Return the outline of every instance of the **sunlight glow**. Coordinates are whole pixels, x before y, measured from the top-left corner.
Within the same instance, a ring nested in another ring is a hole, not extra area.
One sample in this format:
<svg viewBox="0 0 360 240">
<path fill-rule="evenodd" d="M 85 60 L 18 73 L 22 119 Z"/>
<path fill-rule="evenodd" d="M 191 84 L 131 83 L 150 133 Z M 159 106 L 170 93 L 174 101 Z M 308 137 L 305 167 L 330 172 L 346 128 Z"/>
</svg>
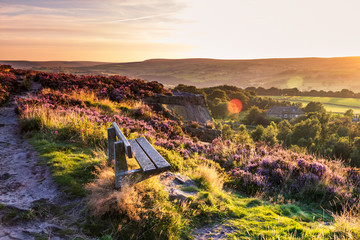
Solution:
<svg viewBox="0 0 360 240">
<path fill-rule="evenodd" d="M 241 101 L 237 99 L 233 99 L 228 103 L 227 107 L 229 112 L 233 114 L 240 113 L 242 109 L 243 105 Z"/>
<path fill-rule="evenodd" d="M 345 4 L 341 1 L 313 0 L 241 0 L 210 1 L 206 0 L 156 0 L 152 1 L 138 0 L 116 1 L 112 0 L 96 1 L 72 0 L 56 1 L 34 0 L 1 0 L 0 5 L 0 44 L 1 60 L 84 60 L 107 61 L 136 61 L 154 58 L 204 58 L 237 59 L 273 58 L 317 56 L 321 57 L 354 56 L 360 55 L 360 33 L 355 30 L 360 19 L 360 1 L 350 0 Z"/>
<path fill-rule="evenodd" d="M 291 77 L 287 82 L 287 87 L 290 88 L 301 88 L 303 84 L 304 81 L 302 77 L 298 76 L 293 76 L 295 77 Z"/>
</svg>

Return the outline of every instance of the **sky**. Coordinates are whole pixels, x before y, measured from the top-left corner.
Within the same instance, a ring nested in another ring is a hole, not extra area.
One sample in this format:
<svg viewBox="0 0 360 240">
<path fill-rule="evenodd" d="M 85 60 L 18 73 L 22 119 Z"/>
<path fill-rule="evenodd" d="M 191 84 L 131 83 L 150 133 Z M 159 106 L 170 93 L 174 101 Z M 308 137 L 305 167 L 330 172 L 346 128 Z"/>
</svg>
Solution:
<svg viewBox="0 0 360 240">
<path fill-rule="evenodd" d="M 360 21 L 360 1 L 355 0 L 187 0 L 55 0 L 0 0 L 0 60 L 28 60 L 45 61 L 54 60 L 118 62 L 139 61 L 155 58 L 203 58 L 236 59 L 356 56 L 360 56 L 360 33 L 358 25 Z"/>
</svg>

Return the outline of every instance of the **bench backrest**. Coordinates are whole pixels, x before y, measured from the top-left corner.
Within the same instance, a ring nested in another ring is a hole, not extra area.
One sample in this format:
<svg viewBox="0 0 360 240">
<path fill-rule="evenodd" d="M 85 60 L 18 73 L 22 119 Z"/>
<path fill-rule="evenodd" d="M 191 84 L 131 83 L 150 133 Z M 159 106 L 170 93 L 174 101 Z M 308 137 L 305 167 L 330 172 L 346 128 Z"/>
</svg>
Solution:
<svg viewBox="0 0 360 240">
<path fill-rule="evenodd" d="M 132 153 L 132 149 L 130 144 L 126 138 L 123 134 L 120 129 L 114 121 L 112 124 L 115 129 L 116 136 L 117 136 L 120 142 L 121 140 L 124 144 L 125 150 L 125 152 L 129 158 L 132 158 L 133 154 Z"/>
<path fill-rule="evenodd" d="M 113 127 L 108 129 L 109 147 L 109 161 L 111 161 L 115 154 L 114 150 L 112 146 L 115 145 L 115 148 L 119 148 L 119 150 L 115 152 L 124 151 L 126 155 L 130 158 L 134 156 L 143 172 L 146 173 L 161 172 L 170 169 L 170 165 L 157 151 L 144 137 L 133 139 L 127 140 L 122 132 L 114 121 Z M 119 156 L 114 158 L 122 158 L 120 165 L 115 160 L 115 164 L 119 167 L 115 167 L 116 172 L 119 170 L 127 170 L 126 163 L 126 159 L 123 160 L 124 156 Z M 116 141 L 116 135 L 119 141 Z"/>
</svg>

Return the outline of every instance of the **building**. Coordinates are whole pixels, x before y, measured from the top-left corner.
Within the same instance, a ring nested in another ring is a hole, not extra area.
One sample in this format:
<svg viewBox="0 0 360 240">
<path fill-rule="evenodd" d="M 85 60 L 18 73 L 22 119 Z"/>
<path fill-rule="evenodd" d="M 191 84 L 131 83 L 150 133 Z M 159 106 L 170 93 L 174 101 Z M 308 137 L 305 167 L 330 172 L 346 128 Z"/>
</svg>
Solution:
<svg viewBox="0 0 360 240">
<path fill-rule="evenodd" d="M 296 106 L 273 106 L 273 107 L 269 109 L 266 113 L 267 116 L 270 117 L 276 117 L 278 118 L 290 120 L 290 119 L 295 118 L 305 113 L 298 107 Z"/>
</svg>

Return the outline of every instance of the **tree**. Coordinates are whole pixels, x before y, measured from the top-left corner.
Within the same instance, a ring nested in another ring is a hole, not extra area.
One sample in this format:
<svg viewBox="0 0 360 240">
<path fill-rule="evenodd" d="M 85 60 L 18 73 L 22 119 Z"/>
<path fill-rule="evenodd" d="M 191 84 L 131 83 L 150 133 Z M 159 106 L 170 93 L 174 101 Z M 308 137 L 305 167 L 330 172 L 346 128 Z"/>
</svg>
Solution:
<svg viewBox="0 0 360 240">
<path fill-rule="evenodd" d="M 274 146 L 278 142 L 276 137 L 278 133 L 278 130 L 276 124 L 277 123 L 271 122 L 270 125 L 266 127 L 261 138 L 261 140 L 265 142 L 271 146 Z"/>
<path fill-rule="evenodd" d="M 251 132 L 251 137 L 252 137 L 254 141 L 260 141 L 263 135 L 265 130 L 263 126 L 262 125 L 258 125 L 255 130 Z"/>
<path fill-rule="evenodd" d="M 243 125 L 240 126 L 240 131 L 235 135 L 235 139 L 236 143 L 241 144 L 249 144 L 253 143 L 253 141 L 251 137 L 246 129 L 247 128 Z"/>
<path fill-rule="evenodd" d="M 231 126 L 227 124 L 224 124 L 222 130 L 222 139 L 227 140 L 227 139 L 231 139 L 233 136 L 235 132 L 236 131 L 232 130 Z"/>
<path fill-rule="evenodd" d="M 225 91 L 224 91 L 220 89 L 215 89 L 213 92 L 208 95 L 208 100 L 215 100 L 213 99 L 217 98 L 221 99 L 223 101 L 228 101 L 229 99 Z"/>
<path fill-rule="evenodd" d="M 201 94 L 205 96 L 203 97 L 206 97 L 206 93 L 201 89 L 199 89 L 194 86 L 188 85 L 180 84 L 173 89 L 176 90 L 177 90 L 181 92 L 185 92 L 197 94 Z"/>
<path fill-rule="evenodd" d="M 227 116 L 228 115 L 227 104 L 226 102 L 220 102 L 220 103 L 214 106 L 210 107 L 210 109 L 211 113 L 214 118 L 223 118 Z"/>
<path fill-rule="evenodd" d="M 351 148 L 351 144 L 348 137 L 340 137 L 334 146 L 334 154 L 337 158 L 341 158 L 345 160 L 348 160 L 349 156 L 350 158 Z"/>
<path fill-rule="evenodd" d="M 259 116 L 263 113 L 262 112 L 258 107 L 255 106 L 252 106 L 249 111 L 245 118 L 246 123 L 250 125 L 255 122 L 255 121 L 258 117 Z"/>
<path fill-rule="evenodd" d="M 287 135 L 292 133 L 292 127 L 288 120 L 283 120 L 277 125 L 278 129 L 278 133 L 277 138 L 278 140 L 283 141 L 285 142 L 286 140 Z"/>
<path fill-rule="evenodd" d="M 299 139 L 305 139 L 300 142 L 304 145 L 304 140 L 307 140 L 306 141 L 308 146 L 310 145 L 312 141 L 319 137 L 321 132 L 321 125 L 318 119 L 314 118 L 315 119 L 308 119 L 299 123 L 295 124 L 294 128 L 293 129 L 293 134 L 291 135 L 291 139 L 293 144 L 298 144 Z"/>
<path fill-rule="evenodd" d="M 337 130 L 337 134 L 341 137 L 344 137 L 349 136 L 350 132 L 350 129 L 348 127 L 344 126 L 339 126 Z"/>
<path fill-rule="evenodd" d="M 350 117 L 351 119 L 354 118 L 355 114 L 354 116 L 354 112 L 353 109 L 348 109 L 344 114 L 344 116 Z"/>
<path fill-rule="evenodd" d="M 323 104 L 319 102 L 310 102 L 304 109 L 305 112 L 308 113 L 313 112 L 324 113 L 326 112 L 325 108 Z"/>
</svg>

